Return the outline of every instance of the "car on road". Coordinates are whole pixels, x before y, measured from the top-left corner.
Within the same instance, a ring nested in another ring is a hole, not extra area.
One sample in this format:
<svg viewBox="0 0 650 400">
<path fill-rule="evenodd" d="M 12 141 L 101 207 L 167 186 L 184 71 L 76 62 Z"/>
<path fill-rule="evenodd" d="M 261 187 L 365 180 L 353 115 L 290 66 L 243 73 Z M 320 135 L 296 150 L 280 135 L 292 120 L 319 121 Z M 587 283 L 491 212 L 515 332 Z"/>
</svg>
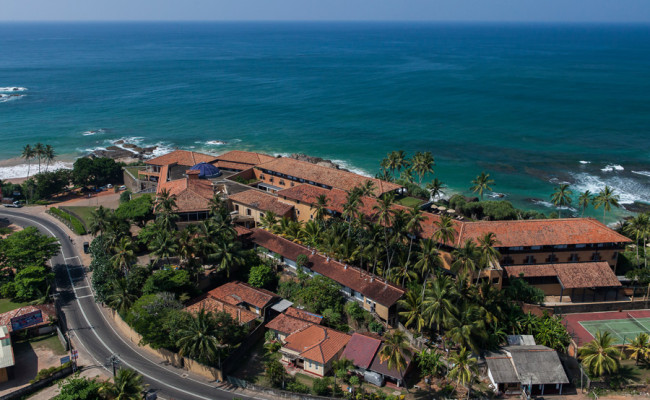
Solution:
<svg viewBox="0 0 650 400">
<path fill-rule="evenodd" d="M 89 242 L 83 242 L 83 250 L 85 254 L 89 254 Z"/>
<path fill-rule="evenodd" d="M 127 189 L 128 188 L 124 185 L 120 185 L 122 186 L 119 186 L 118 190 L 122 191 Z"/>
<path fill-rule="evenodd" d="M 8 204 L 4 204 L 4 207 L 13 208 L 19 208 L 23 207 L 21 203 L 19 201 L 15 201 L 12 203 Z"/>
</svg>

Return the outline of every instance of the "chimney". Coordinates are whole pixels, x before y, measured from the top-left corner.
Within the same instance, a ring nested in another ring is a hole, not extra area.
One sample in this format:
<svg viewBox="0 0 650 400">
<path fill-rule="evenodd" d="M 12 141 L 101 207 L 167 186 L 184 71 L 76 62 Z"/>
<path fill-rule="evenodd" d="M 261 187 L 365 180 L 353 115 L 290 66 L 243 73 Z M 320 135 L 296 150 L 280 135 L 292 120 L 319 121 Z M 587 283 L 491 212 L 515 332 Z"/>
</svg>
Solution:
<svg viewBox="0 0 650 400">
<path fill-rule="evenodd" d="M 201 173 L 197 170 L 187 170 L 186 173 L 187 176 L 190 181 L 197 180 L 199 179 L 199 174 Z"/>
</svg>

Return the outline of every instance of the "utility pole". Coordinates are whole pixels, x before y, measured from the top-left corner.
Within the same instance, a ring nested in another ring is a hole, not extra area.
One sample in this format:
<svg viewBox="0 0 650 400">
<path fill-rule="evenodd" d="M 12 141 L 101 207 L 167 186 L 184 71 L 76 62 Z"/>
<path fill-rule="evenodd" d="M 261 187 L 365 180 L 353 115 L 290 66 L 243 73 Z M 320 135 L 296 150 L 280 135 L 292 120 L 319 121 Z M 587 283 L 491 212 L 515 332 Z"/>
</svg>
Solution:
<svg viewBox="0 0 650 400">
<path fill-rule="evenodd" d="M 116 371 L 117 365 L 118 367 L 120 363 L 119 356 L 115 354 L 113 354 L 108 358 L 107 362 L 107 366 L 108 364 L 112 365 L 113 377 L 117 376 L 116 375 Z"/>
</svg>

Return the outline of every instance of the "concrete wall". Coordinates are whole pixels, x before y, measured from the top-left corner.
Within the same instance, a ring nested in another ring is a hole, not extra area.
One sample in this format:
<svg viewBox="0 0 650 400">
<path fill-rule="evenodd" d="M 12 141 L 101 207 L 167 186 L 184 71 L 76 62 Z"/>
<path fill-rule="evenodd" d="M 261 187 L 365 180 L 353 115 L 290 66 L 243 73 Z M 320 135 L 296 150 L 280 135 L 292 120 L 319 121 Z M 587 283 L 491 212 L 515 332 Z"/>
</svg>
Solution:
<svg viewBox="0 0 650 400">
<path fill-rule="evenodd" d="M 555 314 L 569 314 L 574 313 L 597 312 L 627 310 L 647 309 L 650 308 L 650 301 L 642 300 L 634 301 L 620 301 L 579 303 L 556 305 L 552 307 Z"/>
</svg>

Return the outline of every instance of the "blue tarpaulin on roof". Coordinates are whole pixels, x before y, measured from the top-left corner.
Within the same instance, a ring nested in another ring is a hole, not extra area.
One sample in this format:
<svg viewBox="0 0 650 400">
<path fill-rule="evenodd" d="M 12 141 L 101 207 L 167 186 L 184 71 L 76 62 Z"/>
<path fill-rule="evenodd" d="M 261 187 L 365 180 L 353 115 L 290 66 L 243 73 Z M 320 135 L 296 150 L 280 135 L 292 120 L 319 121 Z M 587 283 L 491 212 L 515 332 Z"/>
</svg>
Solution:
<svg viewBox="0 0 650 400">
<path fill-rule="evenodd" d="M 190 168 L 192 170 L 199 170 L 199 178 L 209 178 L 218 176 L 222 175 L 220 169 L 213 165 L 205 162 L 200 163 L 195 165 Z"/>
</svg>

